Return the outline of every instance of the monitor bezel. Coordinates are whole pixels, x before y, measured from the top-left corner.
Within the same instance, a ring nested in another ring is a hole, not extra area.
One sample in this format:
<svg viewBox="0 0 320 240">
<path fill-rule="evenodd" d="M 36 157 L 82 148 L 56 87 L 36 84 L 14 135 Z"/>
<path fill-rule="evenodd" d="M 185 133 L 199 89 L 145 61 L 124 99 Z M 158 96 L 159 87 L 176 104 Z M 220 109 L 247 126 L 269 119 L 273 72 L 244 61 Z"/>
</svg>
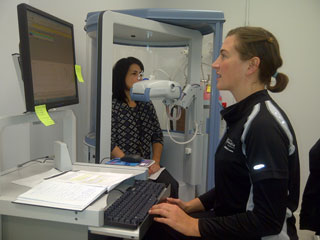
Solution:
<svg viewBox="0 0 320 240">
<path fill-rule="evenodd" d="M 34 96 L 34 90 L 32 74 L 29 37 L 28 29 L 27 12 L 29 11 L 39 15 L 50 20 L 57 22 L 70 28 L 72 35 L 72 46 L 74 65 L 75 67 L 76 61 L 75 54 L 74 31 L 73 24 L 63 20 L 50 14 L 26 4 L 22 3 L 17 6 L 18 18 L 19 32 L 20 44 L 19 42 L 20 60 L 20 65 L 22 77 L 24 83 L 24 87 L 26 108 L 26 112 L 34 112 L 36 107 Z M 74 79 L 76 94 L 72 98 L 54 101 L 50 101 L 45 103 L 39 104 L 41 105 L 45 104 L 47 109 L 47 110 L 79 103 L 78 88 L 77 78 L 75 68 L 73 69 L 74 75 Z"/>
</svg>

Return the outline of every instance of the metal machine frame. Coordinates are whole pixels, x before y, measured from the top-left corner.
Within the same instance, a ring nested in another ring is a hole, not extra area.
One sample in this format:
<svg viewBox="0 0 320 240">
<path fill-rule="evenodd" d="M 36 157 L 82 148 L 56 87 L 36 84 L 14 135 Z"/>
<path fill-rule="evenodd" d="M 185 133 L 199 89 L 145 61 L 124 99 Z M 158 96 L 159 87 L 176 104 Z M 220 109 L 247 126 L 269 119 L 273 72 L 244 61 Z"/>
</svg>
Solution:
<svg viewBox="0 0 320 240">
<path fill-rule="evenodd" d="M 203 11 L 168 9 L 134 9 L 132 10 L 107 11 L 88 13 L 86 28 L 88 35 L 95 39 L 97 59 L 95 59 L 97 70 L 96 76 L 97 80 L 96 125 L 96 163 L 110 156 L 110 147 L 111 124 L 106 124 L 111 122 L 112 85 L 113 47 L 113 43 L 125 45 L 159 47 L 189 46 L 188 84 L 199 84 L 201 65 L 202 35 L 214 32 L 214 39 L 213 60 L 218 57 L 220 48 L 222 43 L 222 26 L 224 21 L 224 16 L 222 12 L 212 11 Z M 185 156 L 183 170 L 183 180 L 192 185 L 202 184 L 206 185 L 206 190 L 214 187 L 214 154 L 218 144 L 220 128 L 220 107 L 218 102 L 219 92 L 215 87 L 216 73 L 212 70 L 212 85 L 210 111 L 210 117 L 206 124 L 201 118 L 203 114 L 203 104 L 202 95 L 197 96 L 195 101 L 188 109 L 186 119 L 186 129 L 185 140 L 191 137 L 194 130 L 194 120 L 201 124 L 200 133 L 193 142 L 185 147 L 192 150 L 189 154 Z M 208 153 L 207 158 L 203 150 L 204 136 L 207 132 L 209 134 Z M 205 182 L 201 178 L 204 169 L 207 170 Z M 198 161 L 205 158 L 209 161 Z"/>
</svg>

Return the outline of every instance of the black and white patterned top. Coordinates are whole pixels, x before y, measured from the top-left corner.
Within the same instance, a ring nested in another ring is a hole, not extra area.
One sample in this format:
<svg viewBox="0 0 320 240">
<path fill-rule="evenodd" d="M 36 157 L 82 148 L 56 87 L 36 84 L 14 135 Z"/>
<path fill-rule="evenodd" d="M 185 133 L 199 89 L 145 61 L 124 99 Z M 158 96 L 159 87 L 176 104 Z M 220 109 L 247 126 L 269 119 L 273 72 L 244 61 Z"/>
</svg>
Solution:
<svg viewBox="0 0 320 240">
<path fill-rule="evenodd" d="M 111 130 L 112 128 L 111 141 L 111 151 L 117 146 L 126 154 L 138 154 L 142 156 L 147 159 L 150 159 L 151 155 L 151 147 L 153 143 L 159 143 L 163 144 L 163 135 L 156 113 L 154 106 L 151 102 L 135 102 L 137 103 L 136 107 L 129 107 L 127 104 L 116 99 L 113 99 L 112 104 L 112 123 Z"/>
</svg>

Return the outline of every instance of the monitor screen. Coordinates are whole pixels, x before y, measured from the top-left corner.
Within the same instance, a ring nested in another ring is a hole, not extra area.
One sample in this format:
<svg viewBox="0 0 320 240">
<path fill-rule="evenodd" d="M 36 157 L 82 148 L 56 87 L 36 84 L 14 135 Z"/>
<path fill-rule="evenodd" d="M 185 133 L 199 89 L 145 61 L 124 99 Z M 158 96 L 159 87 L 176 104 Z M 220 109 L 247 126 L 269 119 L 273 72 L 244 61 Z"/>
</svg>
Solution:
<svg viewBox="0 0 320 240">
<path fill-rule="evenodd" d="M 65 21 L 25 4 L 21 4 L 17 6 L 18 13 L 18 17 L 20 41 L 20 63 L 25 93 L 26 107 L 27 111 L 34 111 L 34 106 L 46 104 L 47 109 L 65 106 L 71 104 L 75 104 L 79 102 L 78 96 L 77 79 L 75 73 L 75 55 L 74 42 L 73 25 Z"/>
</svg>

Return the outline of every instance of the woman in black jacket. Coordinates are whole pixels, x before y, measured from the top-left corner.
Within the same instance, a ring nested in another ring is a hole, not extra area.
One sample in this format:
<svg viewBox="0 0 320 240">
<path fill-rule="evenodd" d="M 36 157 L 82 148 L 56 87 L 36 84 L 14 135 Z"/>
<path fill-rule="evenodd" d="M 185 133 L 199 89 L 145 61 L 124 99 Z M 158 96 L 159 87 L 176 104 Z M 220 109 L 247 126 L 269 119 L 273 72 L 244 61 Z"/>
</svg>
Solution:
<svg viewBox="0 0 320 240">
<path fill-rule="evenodd" d="M 282 64 L 278 43 L 274 35 L 262 28 L 254 27 L 242 27 L 231 30 L 228 34 L 221 48 L 219 57 L 212 65 L 217 74 L 217 89 L 222 90 L 229 90 L 238 102 L 220 112 L 227 123 L 227 130 L 220 142 L 215 157 L 215 188 L 199 197 L 187 202 L 176 199 L 168 198 L 167 202 L 153 206 L 149 213 L 157 215 L 154 219 L 157 223 L 151 228 L 145 239 L 220 239 L 224 240 L 237 239 L 243 239 L 294 240 L 298 239 L 295 224 L 294 212 L 297 208 L 299 200 L 299 185 L 300 179 L 298 149 L 294 131 L 285 113 L 269 95 L 268 90 L 272 92 L 280 92 L 285 89 L 289 78 L 284 74 L 277 71 Z M 188 215 L 199 211 L 205 213 L 200 216 Z M 275 84 L 270 83 L 273 77 Z"/>
</svg>

